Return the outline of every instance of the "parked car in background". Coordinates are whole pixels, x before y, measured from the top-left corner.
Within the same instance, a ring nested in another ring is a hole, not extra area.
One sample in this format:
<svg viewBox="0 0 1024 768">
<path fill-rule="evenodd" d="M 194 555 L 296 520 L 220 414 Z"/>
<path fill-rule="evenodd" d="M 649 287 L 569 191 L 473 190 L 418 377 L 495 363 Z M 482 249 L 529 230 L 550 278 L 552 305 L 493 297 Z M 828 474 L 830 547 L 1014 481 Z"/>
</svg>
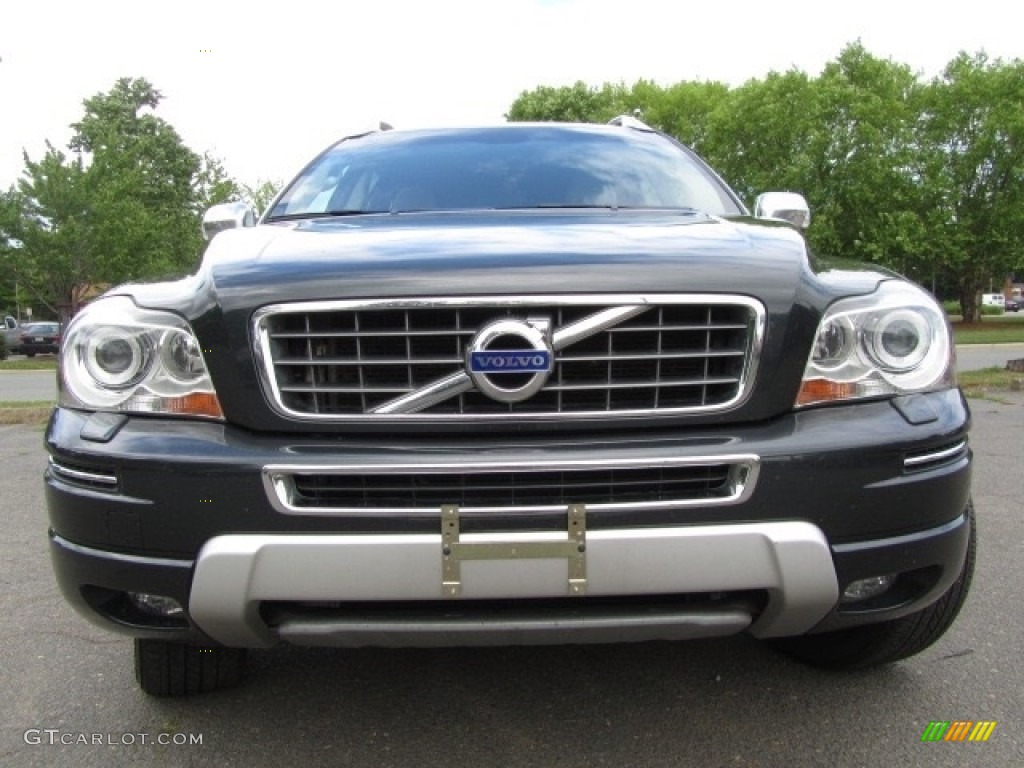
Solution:
<svg viewBox="0 0 1024 768">
<path fill-rule="evenodd" d="M 1005 296 L 1001 293 L 995 293 L 987 294 L 982 294 L 982 306 L 993 306 L 1003 308 L 1005 309 Z"/>
<path fill-rule="evenodd" d="M 14 348 L 11 352 L 17 354 L 23 354 L 29 357 L 33 357 L 37 354 L 55 354 L 59 351 L 61 330 L 58 322 L 40 322 L 24 325 L 22 329 Z"/>
<path fill-rule="evenodd" d="M 1022 299 L 1014 297 L 1004 300 L 1004 311 L 1009 312 L 1016 312 L 1020 311 L 1022 303 Z"/>
<path fill-rule="evenodd" d="M 2 336 L 1 336 L 3 343 L 0 347 L 0 358 L 5 357 L 7 353 L 14 353 L 13 348 L 17 346 L 20 334 L 23 329 L 15 318 L 8 315 L 3 318 Z"/>
</svg>

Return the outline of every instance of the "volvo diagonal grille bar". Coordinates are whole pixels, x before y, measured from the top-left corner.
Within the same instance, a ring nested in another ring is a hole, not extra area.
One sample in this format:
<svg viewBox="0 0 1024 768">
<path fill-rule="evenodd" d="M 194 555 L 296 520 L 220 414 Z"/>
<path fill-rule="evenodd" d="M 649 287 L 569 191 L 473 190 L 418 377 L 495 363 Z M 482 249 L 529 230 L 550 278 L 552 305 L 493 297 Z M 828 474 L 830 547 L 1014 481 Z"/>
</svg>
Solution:
<svg viewBox="0 0 1024 768">
<path fill-rule="evenodd" d="M 425 409 L 448 398 L 467 391 L 474 386 L 467 372 L 463 371 L 426 386 L 408 395 L 373 409 L 371 413 L 391 414 L 396 413 L 414 413 Z M 573 344 L 617 325 L 648 310 L 648 306 L 624 306 L 602 311 L 555 331 L 552 340 L 552 347 L 556 350 L 561 350 Z"/>
</svg>

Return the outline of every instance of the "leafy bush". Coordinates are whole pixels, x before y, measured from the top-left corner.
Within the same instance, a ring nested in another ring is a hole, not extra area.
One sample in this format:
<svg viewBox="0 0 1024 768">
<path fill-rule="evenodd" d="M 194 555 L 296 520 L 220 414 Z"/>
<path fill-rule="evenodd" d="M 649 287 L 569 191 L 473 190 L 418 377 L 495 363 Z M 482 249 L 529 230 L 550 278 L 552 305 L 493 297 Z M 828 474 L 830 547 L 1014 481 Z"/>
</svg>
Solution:
<svg viewBox="0 0 1024 768">
<path fill-rule="evenodd" d="M 961 308 L 959 300 L 947 300 L 942 302 L 942 307 L 947 315 L 961 315 Z"/>
<path fill-rule="evenodd" d="M 1004 310 L 1002 307 L 991 305 L 983 305 L 980 307 L 982 316 L 995 316 L 1004 314 Z"/>
</svg>

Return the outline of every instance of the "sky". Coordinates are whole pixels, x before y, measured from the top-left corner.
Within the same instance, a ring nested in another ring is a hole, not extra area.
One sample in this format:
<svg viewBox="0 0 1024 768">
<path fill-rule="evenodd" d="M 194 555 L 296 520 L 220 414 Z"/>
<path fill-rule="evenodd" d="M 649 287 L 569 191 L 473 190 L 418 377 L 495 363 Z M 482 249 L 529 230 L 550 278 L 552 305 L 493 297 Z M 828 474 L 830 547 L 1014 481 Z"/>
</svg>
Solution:
<svg viewBox="0 0 1024 768">
<path fill-rule="evenodd" d="M 859 39 L 872 54 L 907 65 L 924 77 L 934 77 L 960 51 L 985 51 L 994 58 L 1024 58 L 1024 38 L 1015 2 L 987 0 L 964 2 L 905 0 L 790 0 L 781 3 L 747 0 L 700 4 L 678 0 L 313 0 L 292 1 L 180 0 L 164 3 L 112 0 L 4 0 L 0 18 L 0 189 L 6 189 L 22 174 L 24 149 L 33 159 L 43 156 L 46 141 L 65 149 L 85 98 L 110 89 L 119 77 L 146 77 L 165 97 L 156 113 L 171 123 L 193 150 L 218 156 L 235 179 L 251 184 L 263 179 L 285 181 L 330 141 L 388 122 L 399 128 L 500 122 L 517 95 L 540 85 L 624 83 L 645 79 L 664 85 L 691 80 L 715 80 L 734 85 L 793 67 L 816 76 L 846 45 Z"/>
</svg>

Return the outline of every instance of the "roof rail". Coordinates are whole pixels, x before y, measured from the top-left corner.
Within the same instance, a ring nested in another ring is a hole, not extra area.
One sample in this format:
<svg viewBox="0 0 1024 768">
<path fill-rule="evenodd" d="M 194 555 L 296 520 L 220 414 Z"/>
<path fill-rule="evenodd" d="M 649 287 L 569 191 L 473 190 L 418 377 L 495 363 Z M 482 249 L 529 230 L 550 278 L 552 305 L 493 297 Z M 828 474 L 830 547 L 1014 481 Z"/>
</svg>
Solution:
<svg viewBox="0 0 1024 768">
<path fill-rule="evenodd" d="M 338 141 L 341 142 L 362 138 L 374 134 L 394 130 L 394 126 L 388 122 L 382 121 L 378 121 L 377 125 L 368 128 L 352 134 L 345 135 Z"/>
<path fill-rule="evenodd" d="M 622 114 L 615 117 L 608 121 L 608 125 L 630 128 L 650 132 L 656 132 L 654 129 L 639 119 L 640 110 L 636 110 L 634 115 Z"/>
</svg>

